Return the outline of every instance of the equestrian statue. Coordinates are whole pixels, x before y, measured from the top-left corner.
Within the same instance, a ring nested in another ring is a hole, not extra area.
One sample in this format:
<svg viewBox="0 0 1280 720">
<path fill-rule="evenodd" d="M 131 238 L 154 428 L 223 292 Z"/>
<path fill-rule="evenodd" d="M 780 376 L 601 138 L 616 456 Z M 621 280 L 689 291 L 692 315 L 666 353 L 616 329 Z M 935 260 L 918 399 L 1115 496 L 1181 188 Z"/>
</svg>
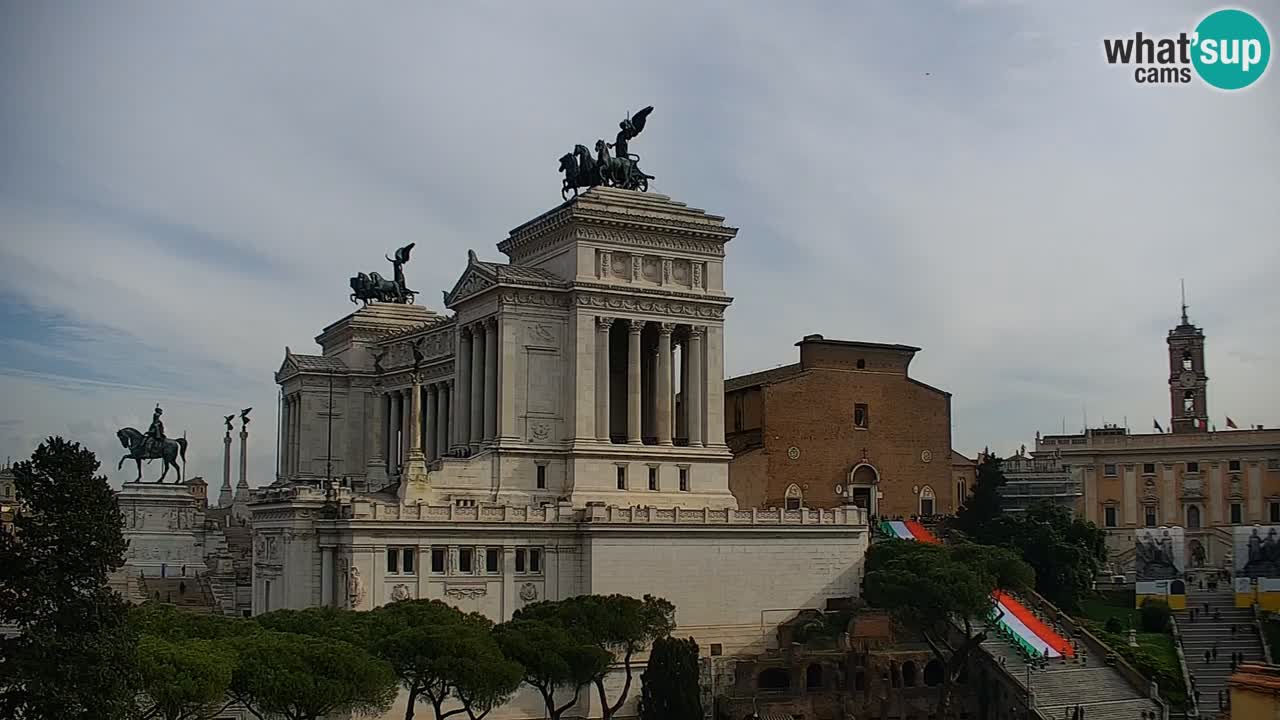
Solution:
<svg viewBox="0 0 1280 720">
<path fill-rule="evenodd" d="M 165 435 L 163 423 L 161 419 L 163 412 L 157 403 L 151 424 L 145 434 L 132 427 L 121 428 L 117 432 L 117 436 L 122 445 L 128 452 L 120 459 L 117 470 L 121 469 L 124 461 L 129 458 L 136 461 L 138 472 L 134 482 L 142 482 L 141 464 L 143 460 L 163 459 L 163 471 L 157 482 L 163 482 L 170 467 L 174 467 L 178 475 L 177 483 L 183 481 L 183 467 L 178 464 L 179 456 L 185 466 L 185 454 L 188 444 L 186 438 L 168 439 Z"/>
<path fill-rule="evenodd" d="M 386 257 L 393 265 L 393 279 L 386 279 L 375 271 L 368 274 L 360 272 L 349 281 L 352 292 L 350 296 L 351 302 L 363 301 L 365 306 L 372 302 L 403 304 L 413 304 L 416 293 L 407 288 L 403 269 L 403 265 L 409 262 L 411 250 L 417 243 L 411 243 L 396 250 L 394 258 Z"/>
<path fill-rule="evenodd" d="M 575 145 L 574 151 L 561 157 L 559 170 L 565 174 L 562 184 L 562 198 L 567 200 L 570 189 L 576 198 L 579 188 L 589 188 L 602 185 L 632 190 L 647 191 L 648 181 L 655 177 L 644 173 L 638 167 L 639 156 L 629 152 L 629 141 L 639 135 L 644 128 L 648 117 L 654 108 L 649 106 L 622 120 L 614 143 L 607 143 L 602 138 L 595 143 L 596 156 L 592 157 L 585 145 Z"/>
</svg>

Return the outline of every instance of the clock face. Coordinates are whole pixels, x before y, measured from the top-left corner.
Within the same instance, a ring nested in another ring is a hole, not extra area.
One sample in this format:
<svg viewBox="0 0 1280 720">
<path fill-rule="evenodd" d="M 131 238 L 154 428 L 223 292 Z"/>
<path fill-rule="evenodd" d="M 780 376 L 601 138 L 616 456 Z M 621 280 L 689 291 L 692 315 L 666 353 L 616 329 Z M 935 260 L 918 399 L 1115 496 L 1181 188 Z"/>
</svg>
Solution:
<svg viewBox="0 0 1280 720">
<path fill-rule="evenodd" d="M 1180 376 L 1179 381 L 1182 388 L 1187 389 L 1193 388 L 1196 384 L 1198 379 L 1195 373 L 1191 371 L 1184 371 Z"/>
</svg>

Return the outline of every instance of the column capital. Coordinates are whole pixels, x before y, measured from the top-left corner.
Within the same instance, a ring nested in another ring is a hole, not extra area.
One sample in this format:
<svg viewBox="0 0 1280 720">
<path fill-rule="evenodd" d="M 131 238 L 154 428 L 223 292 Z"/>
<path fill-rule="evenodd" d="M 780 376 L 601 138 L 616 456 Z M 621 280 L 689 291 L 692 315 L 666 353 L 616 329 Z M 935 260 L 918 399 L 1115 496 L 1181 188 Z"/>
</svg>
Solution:
<svg viewBox="0 0 1280 720">
<path fill-rule="evenodd" d="M 596 316 L 595 321 L 597 329 L 606 331 L 610 329 L 615 322 L 616 318 L 605 316 Z"/>
<path fill-rule="evenodd" d="M 639 334 L 644 328 L 648 321 L 632 319 L 627 321 L 629 332 L 633 334 Z"/>
<path fill-rule="evenodd" d="M 671 336 L 676 328 L 676 324 L 667 322 L 657 323 L 658 329 L 658 333 L 660 337 L 665 336 Z"/>
<path fill-rule="evenodd" d="M 699 340 L 704 337 L 706 330 L 705 326 L 688 326 L 688 335 L 691 340 Z"/>
<path fill-rule="evenodd" d="M 491 315 L 480 322 L 487 329 L 492 328 L 496 329 L 497 325 L 497 319 L 496 315 Z"/>
</svg>

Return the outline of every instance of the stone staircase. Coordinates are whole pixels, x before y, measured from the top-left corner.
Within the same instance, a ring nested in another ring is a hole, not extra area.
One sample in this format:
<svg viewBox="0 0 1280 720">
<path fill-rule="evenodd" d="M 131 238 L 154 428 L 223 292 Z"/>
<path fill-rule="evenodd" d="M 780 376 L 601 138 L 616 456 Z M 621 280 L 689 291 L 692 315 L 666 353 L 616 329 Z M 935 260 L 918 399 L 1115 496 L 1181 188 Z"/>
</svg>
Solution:
<svg viewBox="0 0 1280 720">
<path fill-rule="evenodd" d="M 188 576 L 186 577 L 168 578 L 146 577 L 141 579 L 140 588 L 144 596 L 149 600 L 172 604 L 181 609 L 199 613 L 214 613 L 215 603 L 207 582 L 203 582 L 199 576 Z"/>
<path fill-rule="evenodd" d="M 1213 718 L 1217 716 L 1217 693 L 1225 690 L 1231 671 L 1230 657 L 1233 652 L 1243 652 L 1246 662 L 1265 662 L 1264 650 L 1255 625 L 1252 608 L 1235 608 L 1233 594 L 1229 587 L 1215 591 L 1188 590 L 1187 609 L 1175 613 L 1188 672 L 1195 687 L 1200 693 L 1197 707 L 1201 718 Z M 1217 647 L 1217 658 L 1206 663 L 1204 653 Z M 1196 620 L 1191 622 L 1191 608 L 1196 609 Z M 1236 632 L 1232 634 L 1232 625 L 1236 625 Z"/>
<path fill-rule="evenodd" d="M 1078 704 L 1084 707 L 1086 720 L 1138 720 L 1144 711 L 1159 711 L 1159 706 L 1136 689 L 1114 669 L 1101 663 L 1101 659 L 1086 655 L 1083 659 L 1052 658 L 1042 671 L 1036 663 L 1028 675 L 1026 659 L 1021 649 L 1002 637 L 993 633 L 981 646 L 997 664 L 1002 665 L 1025 689 L 1029 678 L 1037 709 L 1046 719 L 1069 718 L 1074 707 Z"/>
</svg>

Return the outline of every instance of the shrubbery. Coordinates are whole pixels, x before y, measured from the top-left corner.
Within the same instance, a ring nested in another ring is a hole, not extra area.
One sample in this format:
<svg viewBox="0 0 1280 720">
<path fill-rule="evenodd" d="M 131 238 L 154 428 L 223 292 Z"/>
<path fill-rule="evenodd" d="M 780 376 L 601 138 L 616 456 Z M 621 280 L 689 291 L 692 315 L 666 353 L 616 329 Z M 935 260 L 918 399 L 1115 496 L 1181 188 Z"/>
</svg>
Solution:
<svg viewBox="0 0 1280 720">
<path fill-rule="evenodd" d="M 1161 633 L 1167 631 L 1172 612 L 1166 601 L 1153 598 L 1149 598 L 1142 603 L 1140 611 L 1141 626 L 1144 632 Z"/>
</svg>

